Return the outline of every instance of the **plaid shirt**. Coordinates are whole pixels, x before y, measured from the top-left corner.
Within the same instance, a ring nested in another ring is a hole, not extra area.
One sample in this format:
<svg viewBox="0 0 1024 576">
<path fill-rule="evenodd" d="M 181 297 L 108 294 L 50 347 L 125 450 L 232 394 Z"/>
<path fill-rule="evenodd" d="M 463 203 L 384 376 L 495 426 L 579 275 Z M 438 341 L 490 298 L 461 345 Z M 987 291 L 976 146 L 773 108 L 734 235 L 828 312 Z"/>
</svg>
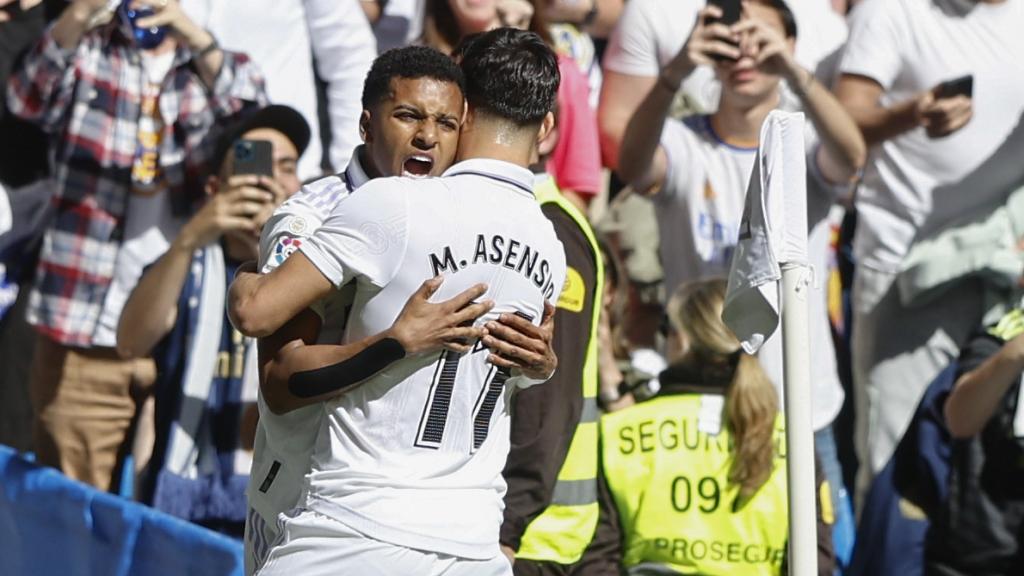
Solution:
<svg viewBox="0 0 1024 576">
<path fill-rule="evenodd" d="M 146 78 L 141 58 L 118 27 L 112 25 L 87 33 L 73 52 L 62 50 L 48 30 L 8 81 L 7 95 L 10 112 L 37 125 L 50 135 L 56 190 L 56 216 L 46 230 L 28 313 L 29 321 L 44 334 L 65 345 L 90 347 L 114 272 L 124 230 L 126 208 L 132 188 L 131 172 L 136 153 L 141 100 Z M 179 45 L 172 69 L 162 83 L 158 104 L 164 124 L 159 157 L 161 169 L 175 205 L 185 208 L 191 198 L 186 192 L 199 192 L 206 163 L 212 154 L 216 121 L 240 111 L 247 103 L 266 104 L 262 77 L 254 64 L 243 54 L 224 52 L 224 63 L 211 90 L 206 86 L 191 65 L 191 53 Z"/>
</svg>

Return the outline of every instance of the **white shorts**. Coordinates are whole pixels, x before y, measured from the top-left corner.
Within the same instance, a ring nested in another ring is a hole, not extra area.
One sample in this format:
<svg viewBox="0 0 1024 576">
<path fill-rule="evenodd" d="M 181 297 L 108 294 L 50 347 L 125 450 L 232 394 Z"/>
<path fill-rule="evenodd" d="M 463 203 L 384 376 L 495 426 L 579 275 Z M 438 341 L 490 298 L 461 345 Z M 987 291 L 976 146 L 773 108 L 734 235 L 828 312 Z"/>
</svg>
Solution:
<svg viewBox="0 0 1024 576">
<path fill-rule="evenodd" d="M 341 573 L 365 576 L 513 576 L 512 568 L 507 558 L 500 553 L 488 560 L 473 560 L 413 549 L 372 539 L 340 522 L 310 510 L 303 510 L 295 516 L 284 519 L 278 543 L 271 548 L 263 566 L 257 573 L 261 576 L 336 576 Z"/>
<path fill-rule="evenodd" d="M 261 568 L 273 546 L 277 544 L 281 534 L 281 520 L 275 519 L 275 523 L 268 523 L 254 508 L 249 507 L 246 520 L 244 536 L 244 550 L 245 576 L 252 576 Z"/>
</svg>

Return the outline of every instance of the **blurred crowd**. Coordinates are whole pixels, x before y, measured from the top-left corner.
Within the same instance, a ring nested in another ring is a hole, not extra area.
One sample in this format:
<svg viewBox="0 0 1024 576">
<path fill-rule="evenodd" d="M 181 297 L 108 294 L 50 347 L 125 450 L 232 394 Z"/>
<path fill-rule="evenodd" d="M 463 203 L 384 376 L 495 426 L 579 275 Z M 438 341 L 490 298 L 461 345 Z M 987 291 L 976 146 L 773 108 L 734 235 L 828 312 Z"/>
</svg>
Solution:
<svg viewBox="0 0 1024 576">
<path fill-rule="evenodd" d="M 568 284 L 555 319 L 576 331 L 554 340 L 560 368 L 574 374 L 576 399 L 550 398 L 576 406 L 560 434 L 569 437 L 587 421 L 587 395 L 596 396 L 600 417 L 599 514 L 553 556 L 530 556 L 527 527 L 544 509 L 518 516 L 510 499 L 501 543 L 516 560 L 516 573 L 615 574 L 653 565 L 700 574 L 770 574 L 785 569 L 786 509 L 782 339 L 776 333 L 751 357 L 721 322 L 725 283 L 741 231 L 745 196 L 766 117 L 773 111 L 803 112 L 807 198 L 811 383 L 818 481 L 820 573 L 879 574 L 907 562 L 922 574 L 1024 574 L 1024 318 L 1021 304 L 1024 251 L 1024 0 L 747 0 L 742 3 L 660 0 L 0 0 L 0 423 L 0 440 L 73 477 L 241 539 L 259 410 L 256 343 L 234 329 L 223 311 L 227 288 L 245 262 L 280 263 L 298 246 L 260 245 L 260 232 L 280 205 L 306 185 L 336 174 L 352 188 L 376 176 L 440 176 L 454 158 L 463 103 L 459 80 L 408 51 L 380 63 L 376 86 L 367 75 L 379 54 L 413 45 L 451 54 L 467 35 L 505 26 L 533 30 L 557 53 L 560 74 L 554 138 L 541 147 L 537 187 L 554 185 L 601 250 L 579 276 L 578 307 Z M 915 544 L 899 521 L 931 523 Z M 430 130 L 411 127 L 428 108 L 437 119 Z M 930 485 L 914 470 L 940 459 Z M 941 432 L 927 438 L 917 431 L 930 418 Z M 854 537 L 886 524 L 885 538 Z M 591 369 L 597 390 L 585 391 Z"/>
</svg>

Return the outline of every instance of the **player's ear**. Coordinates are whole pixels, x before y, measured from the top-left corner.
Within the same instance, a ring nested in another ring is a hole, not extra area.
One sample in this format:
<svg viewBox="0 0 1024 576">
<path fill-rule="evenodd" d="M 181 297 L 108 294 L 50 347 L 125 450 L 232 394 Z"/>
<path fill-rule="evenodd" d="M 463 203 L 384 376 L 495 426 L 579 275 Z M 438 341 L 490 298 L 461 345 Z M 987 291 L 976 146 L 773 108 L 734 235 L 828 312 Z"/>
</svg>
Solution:
<svg viewBox="0 0 1024 576">
<path fill-rule="evenodd" d="M 549 133 L 555 128 L 555 117 L 553 112 L 548 112 L 545 116 L 538 132 L 536 141 L 538 146 L 547 138 Z"/>
<path fill-rule="evenodd" d="M 359 120 L 359 131 L 361 139 L 364 143 L 368 143 L 370 136 L 369 124 L 371 115 L 370 111 L 364 109 L 361 114 Z"/>
<path fill-rule="evenodd" d="M 557 144 L 559 137 L 559 132 L 557 126 L 553 126 L 551 130 L 547 134 L 538 144 L 538 154 L 542 159 L 552 153 Z"/>
</svg>

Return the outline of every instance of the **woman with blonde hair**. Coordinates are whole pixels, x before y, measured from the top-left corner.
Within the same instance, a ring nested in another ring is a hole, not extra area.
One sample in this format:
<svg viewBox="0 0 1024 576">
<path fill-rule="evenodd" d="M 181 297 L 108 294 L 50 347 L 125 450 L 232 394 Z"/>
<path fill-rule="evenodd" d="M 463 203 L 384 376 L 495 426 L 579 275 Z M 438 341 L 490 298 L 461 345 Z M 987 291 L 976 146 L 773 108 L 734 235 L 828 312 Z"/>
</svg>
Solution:
<svg viewBox="0 0 1024 576">
<path fill-rule="evenodd" d="M 777 392 L 755 358 L 743 352 L 736 338 L 721 320 L 726 284 L 721 278 L 684 283 L 672 296 L 667 306 L 669 367 L 659 375 L 661 387 L 656 397 L 602 417 L 602 518 L 585 574 L 591 575 L 618 574 L 623 566 L 628 574 L 679 573 L 712 576 L 776 575 L 785 573 L 788 515 L 785 432 Z M 829 528 L 819 513 L 819 574 L 831 574 L 834 567 Z"/>
</svg>

